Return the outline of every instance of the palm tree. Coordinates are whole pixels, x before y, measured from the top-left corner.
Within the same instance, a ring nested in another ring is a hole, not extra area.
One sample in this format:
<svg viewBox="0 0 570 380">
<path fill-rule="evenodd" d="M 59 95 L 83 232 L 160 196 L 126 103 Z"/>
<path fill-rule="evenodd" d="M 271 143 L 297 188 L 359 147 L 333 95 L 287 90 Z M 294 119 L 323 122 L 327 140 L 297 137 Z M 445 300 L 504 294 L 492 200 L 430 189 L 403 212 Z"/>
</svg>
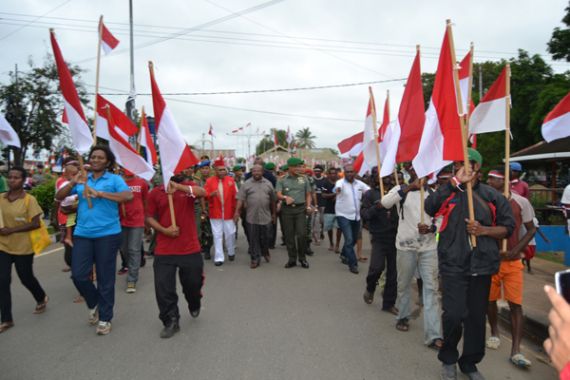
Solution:
<svg viewBox="0 0 570 380">
<path fill-rule="evenodd" d="M 309 127 L 299 130 L 295 135 L 296 144 L 299 148 L 308 149 L 312 149 L 316 147 L 314 140 L 317 137 L 313 135 L 312 134 Z"/>
</svg>

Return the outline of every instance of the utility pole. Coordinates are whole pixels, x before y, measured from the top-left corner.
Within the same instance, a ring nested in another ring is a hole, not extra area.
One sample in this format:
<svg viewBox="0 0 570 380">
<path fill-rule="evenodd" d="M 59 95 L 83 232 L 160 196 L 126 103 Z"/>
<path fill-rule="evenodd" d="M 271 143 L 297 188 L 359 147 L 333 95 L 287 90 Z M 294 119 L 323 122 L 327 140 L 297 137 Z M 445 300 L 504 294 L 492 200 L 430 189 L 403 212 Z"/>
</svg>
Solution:
<svg viewBox="0 0 570 380">
<path fill-rule="evenodd" d="M 136 104 L 135 103 L 136 92 L 134 78 L 134 42 L 133 19 L 133 7 L 132 0 L 129 0 L 129 19 L 130 41 L 130 89 L 128 98 L 126 104 L 126 112 L 128 117 L 134 122 L 136 122 L 135 117 Z"/>
<path fill-rule="evenodd" d="M 263 133 L 259 133 L 258 129 L 255 133 L 253 132 L 246 132 L 245 129 L 243 133 L 226 133 L 226 135 L 234 137 L 243 137 L 247 139 L 247 151 L 248 149 L 246 160 L 246 170 L 250 169 L 247 166 L 249 157 L 251 157 L 251 138 L 254 137 L 258 137 L 266 135 Z"/>
</svg>

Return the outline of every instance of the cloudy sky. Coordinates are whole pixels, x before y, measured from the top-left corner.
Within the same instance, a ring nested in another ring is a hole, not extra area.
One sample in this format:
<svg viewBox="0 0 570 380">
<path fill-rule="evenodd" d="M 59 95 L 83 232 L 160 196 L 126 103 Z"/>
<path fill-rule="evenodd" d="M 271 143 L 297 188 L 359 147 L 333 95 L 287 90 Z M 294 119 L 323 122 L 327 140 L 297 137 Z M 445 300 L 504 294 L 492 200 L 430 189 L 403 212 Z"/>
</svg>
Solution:
<svg viewBox="0 0 570 380">
<path fill-rule="evenodd" d="M 403 89 L 403 78 L 407 77 L 417 44 L 422 46 L 422 72 L 435 71 L 446 19 L 452 18 L 458 59 L 465 54 L 471 41 L 475 43 L 475 62 L 513 57 L 519 48 L 541 55 L 559 72 L 570 70 L 570 65 L 551 61 L 545 49 L 553 28 L 560 25 L 567 0 L 536 1 L 532 0 L 425 1 L 333 0 L 134 0 L 135 79 L 137 107 L 145 106 L 148 114 L 153 114 L 147 62 L 154 61 L 157 81 L 171 108 L 188 143 L 197 145 L 211 123 L 215 128 L 215 148 L 236 148 L 240 154 L 246 153 L 245 139 L 225 134 L 251 122 L 250 133 L 267 132 L 274 128 L 297 130 L 308 126 L 317 137 L 317 147 L 335 147 L 338 141 L 362 129 L 368 94 L 366 85 L 322 89 L 241 94 L 179 95 L 193 93 L 296 88 L 382 81 L 373 85 L 377 104 L 382 105 L 388 89 L 391 94 L 391 113 L 396 116 Z M 8 81 L 8 74 L 17 63 L 20 70 L 25 70 L 30 56 L 39 64 L 50 51 L 48 27 L 55 28 L 64 57 L 87 70 L 81 79 L 94 92 L 96 62 L 97 20 L 102 13 L 108 27 L 121 41 L 118 48 L 101 61 L 100 91 L 122 108 L 129 86 L 128 0 L 3 0 L 0 10 L 0 81 Z M 252 149 L 259 138 L 253 137 Z"/>
</svg>

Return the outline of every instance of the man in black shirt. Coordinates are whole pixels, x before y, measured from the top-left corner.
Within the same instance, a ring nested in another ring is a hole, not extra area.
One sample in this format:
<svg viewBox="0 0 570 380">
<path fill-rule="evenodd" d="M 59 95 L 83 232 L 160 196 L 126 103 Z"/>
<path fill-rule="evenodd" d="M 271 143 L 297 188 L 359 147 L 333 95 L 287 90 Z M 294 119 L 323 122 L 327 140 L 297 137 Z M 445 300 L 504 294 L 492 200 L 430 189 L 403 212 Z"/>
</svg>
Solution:
<svg viewBox="0 0 570 380">
<path fill-rule="evenodd" d="M 317 199 L 317 208 L 318 212 L 313 215 L 312 237 L 315 242 L 319 245 L 321 240 L 324 238 L 322 229 L 323 223 L 324 208 L 326 201 L 322 196 L 323 185 L 327 182 L 327 178 L 323 174 L 324 168 L 320 165 L 316 165 L 313 170 L 314 174 L 313 178 L 315 182 L 315 191 Z"/>
<path fill-rule="evenodd" d="M 337 236 L 340 236 L 340 231 L 336 222 L 335 205 L 336 194 L 334 190 L 335 185 L 338 178 L 336 168 L 329 168 L 327 177 L 321 186 L 321 192 L 320 196 L 324 202 L 323 211 L 323 231 L 327 232 L 330 244 L 329 251 L 334 251 L 335 247 L 333 241 L 333 229 L 337 227 Z"/>
</svg>

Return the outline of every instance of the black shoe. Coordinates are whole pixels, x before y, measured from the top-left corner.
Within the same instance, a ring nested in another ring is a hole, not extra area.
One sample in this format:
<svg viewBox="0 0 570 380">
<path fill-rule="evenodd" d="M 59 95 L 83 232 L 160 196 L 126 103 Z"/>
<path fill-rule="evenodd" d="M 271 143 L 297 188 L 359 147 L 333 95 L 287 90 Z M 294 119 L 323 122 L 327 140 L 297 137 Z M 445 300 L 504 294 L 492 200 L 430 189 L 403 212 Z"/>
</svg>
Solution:
<svg viewBox="0 0 570 380">
<path fill-rule="evenodd" d="M 223 262 L 215 262 L 214 265 L 219 267 L 220 266 L 224 265 L 223 264 Z"/>
<path fill-rule="evenodd" d="M 200 308 L 199 308 L 195 310 L 190 310 L 190 314 L 192 317 L 193 318 L 197 318 L 199 316 L 200 312 Z"/>
<path fill-rule="evenodd" d="M 228 256 L 229 261 L 234 261 L 235 259 L 235 255 L 231 255 L 233 256 Z"/>
<path fill-rule="evenodd" d="M 309 263 L 305 260 L 301 260 L 299 261 L 301 266 L 306 269 L 310 268 L 309 267 Z"/>
<path fill-rule="evenodd" d="M 294 267 L 297 265 L 296 262 L 287 262 L 289 263 L 285 264 L 285 268 L 288 268 L 286 269 Z"/>
<path fill-rule="evenodd" d="M 314 255 L 314 251 L 310 250 L 307 250 L 306 253 L 307 256 L 312 256 Z"/>
<path fill-rule="evenodd" d="M 211 255 L 209 251 L 205 251 L 204 253 L 203 251 L 204 258 L 205 260 L 209 260 L 211 259 Z"/>
<path fill-rule="evenodd" d="M 140 267 L 144 267 L 146 264 L 146 259 L 143 255 L 141 258 L 141 262 Z"/>
<path fill-rule="evenodd" d="M 344 256 L 340 256 L 341 263 L 347 265 L 348 265 L 348 259 Z"/>
<path fill-rule="evenodd" d="M 350 272 L 354 274 L 358 274 L 359 272 L 357 267 L 355 266 L 351 266 L 353 267 L 349 267 Z"/>
<path fill-rule="evenodd" d="M 178 321 L 176 320 L 177 321 L 172 321 L 164 327 L 160 334 L 160 338 L 166 339 L 170 338 L 176 333 L 180 330 Z"/>
</svg>

